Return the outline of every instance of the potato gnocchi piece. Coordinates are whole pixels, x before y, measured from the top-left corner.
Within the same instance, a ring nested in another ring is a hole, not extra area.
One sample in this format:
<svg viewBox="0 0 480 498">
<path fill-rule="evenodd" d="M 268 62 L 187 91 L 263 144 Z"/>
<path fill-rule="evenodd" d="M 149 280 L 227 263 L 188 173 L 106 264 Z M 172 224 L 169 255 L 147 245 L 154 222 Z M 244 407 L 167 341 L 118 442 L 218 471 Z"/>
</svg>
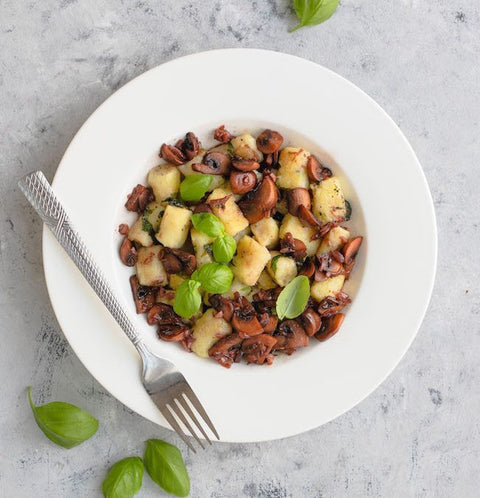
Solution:
<svg viewBox="0 0 480 498">
<path fill-rule="evenodd" d="M 184 277 L 178 274 L 171 274 L 169 280 L 169 284 L 172 289 L 176 290 L 186 279 L 186 277 Z"/>
<path fill-rule="evenodd" d="M 256 139 L 252 135 L 248 134 L 242 134 L 230 140 L 234 150 L 234 155 L 244 159 L 251 159 L 259 162 L 263 160 L 263 155 L 258 149 L 256 143 Z"/>
<path fill-rule="evenodd" d="M 233 260 L 233 270 L 234 274 L 239 281 L 248 286 L 252 286 L 255 285 L 270 258 L 270 255 L 267 249 L 249 236 L 245 236 L 237 243 L 237 253 Z"/>
<path fill-rule="evenodd" d="M 318 250 L 317 254 L 326 253 L 341 249 L 345 243 L 350 237 L 350 232 L 346 229 L 342 227 L 338 226 L 333 228 L 332 228 L 322 240 L 320 246 Z"/>
<path fill-rule="evenodd" d="M 318 302 L 322 301 L 325 297 L 330 296 L 335 296 L 342 289 L 345 279 L 345 275 L 339 275 L 334 277 L 328 278 L 322 281 L 314 282 L 311 286 L 311 296 Z"/>
<path fill-rule="evenodd" d="M 146 248 L 140 248 L 138 251 L 138 258 L 136 268 L 137 275 L 140 285 L 147 286 L 164 286 L 168 284 L 168 276 L 160 259 L 163 250 L 162 246 L 157 245 Z"/>
<path fill-rule="evenodd" d="M 298 272 L 296 263 L 294 259 L 288 256 L 285 256 L 276 251 L 270 251 L 271 258 L 267 265 L 267 270 L 273 279 L 279 286 L 283 287 L 296 277 Z"/>
<path fill-rule="evenodd" d="M 259 289 L 266 290 L 271 289 L 276 287 L 277 285 L 270 275 L 267 270 L 263 270 L 256 284 Z"/>
<path fill-rule="evenodd" d="M 322 223 L 333 222 L 342 222 L 346 216 L 346 204 L 341 185 L 337 177 L 333 176 L 323 181 L 316 185 L 312 185 L 312 194 L 313 198 L 312 209 L 313 213 Z"/>
<path fill-rule="evenodd" d="M 196 230 L 196 229 L 192 227 L 190 233 L 192 242 L 195 252 L 197 263 L 197 268 L 205 264 L 213 262 L 213 258 L 211 254 L 207 251 L 206 246 L 213 243 L 214 238 Z"/>
<path fill-rule="evenodd" d="M 162 244 L 167 247 L 179 249 L 185 244 L 189 232 L 192 213 L 189 209 L 172 205 L 168 205 L 165 210 L 164 214 L 161 221 L 159 230 L 156 236 L 157 240 Z"/>
<path fill-rule="evenodd" d="M 273 248 L 278 244 L 279 240 L 279 229 L 278 222 L 270 217 L 268 218 L 264 218 L 257 222 L 251 225 L 251 230 L 253 234 L 255 239 L 262 245 L 269 249 Z"/>
<path fill-rule="evenodd" d="M 210 307 L 195 323 L 193 327 L 193 334 L 194 341 L 191 347 L 192 351 L 199 356 L 204 358 L 208 358 L 208 351 L 220 338 L 229 334 L 232 332 L 232 327 L 224 318 L 216 318 L 214 315 L 215 311 Z"/>
<path fill-rule="evenodd" d="M 148 247 L 153 245 L 153 240 L 150 234 L 147 225 L 146 227 L 143 220 L 143 216 L 140 216 L 134 224 L 130 228 L 128 232 L 128 239 L 141 245 L 141 246 Z"/>
<path fill-rule="evenodd" d="M 300 219 L 290 214 L 287 214 L 282 221 L 279 232 L 280 238 L 284 238 L 286 233 L 290 232 L 294 238 L 298 239 L 305 243 L 307 250 L 307 256 L 311 256 L 315 255 L 320 244 L 320 240 L 310 240 L 316 231 L 311 225 L 305 226 Z"/>
<path fill-rule="evenodd" d="M 165 210 L 166 206 L 164 203 L 155 202 L 155 201 L 148 204 L 144 213 L 144 217 L 151 225 L 154 232 L 157 232 L 159 228 L 162 214 Z"/>
<path fill-rule="evenodd" d="M 226 297 L 232 299 L 234 298 L 236 292 L 238 292 L 240 296 L 244 296 L 246 297 L 250 294 L 251 290 L 251 286 L 247 285 L 246 285 L 238 279 L 234 278 L 232 282 L 231 286 L 228 292 L 223 294 Z"/>
<path fill-rule="evenodd" d="M 178 193 L 181 180 L 181 176 L 177 167 L 172 165 L 160 165 L 150 170 L 147 180 L 152 189 L 157 202 L 161 202 L 171 197 L 173 197 Z"/>
<path fill-rule="evenodd" d="M 280 188 L 291 189 L 300 187 L 309 189 L 309 179 L 306 167 L 310 153 L 302 148 L 290 147 L 286 147 L 281 152 L 279 156 L 279 169 L 276 183 Z"/>
<path fill-rule="evenodd" d="M 213 205 L 212 208 L 213 213 L 221 220 L 225 227 L 226 232 L 233 236 L 242 230 L 246 229 L 249 225 L 248 220 L 244 217 L 242 212 L 234 199 L 230 197 L 223 207 Z M 217 188 L 212 192 L 208 198 L 209 201 L 216 199 L 221 199 L 232 193 L 228 189 Z"/>
</svg>

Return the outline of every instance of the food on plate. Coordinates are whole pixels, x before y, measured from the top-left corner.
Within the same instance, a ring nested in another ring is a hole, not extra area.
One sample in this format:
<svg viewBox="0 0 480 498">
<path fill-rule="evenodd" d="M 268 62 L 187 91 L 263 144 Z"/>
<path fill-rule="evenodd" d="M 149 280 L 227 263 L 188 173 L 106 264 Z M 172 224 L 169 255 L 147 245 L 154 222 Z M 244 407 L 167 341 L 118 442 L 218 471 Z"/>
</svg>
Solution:
<svg viewBox="0 0 480 498">
<path fill-rule="evenodd" d="M 206 151 L 192 131 L 174 144 L 162 144 L 159 155 L 165 162 L 149 170 L 146 184 L 134 187 L 125 204 L 127 210 L 137 213 L 138 217 L 131 226 L 122 223 L 118 230 L 124 237 L 119 249 L 120 260 L 128 267 L 136 267 L 130 283 L 137 313 L 145 313 L 148 324 L 156 327 L 159 340 L 182 343 L 186 350 L 204 358 L 211 358 L 227 369 L 235 362 L 271 364 L 279 353 L 290 355 L 300 348 L 307 347 L 312 336 L 323 342 L 338 332 L 344 319 L 344 308 L 352 301 L 344 291 L 344 284 L 349 279 L 363 240 L 362 236 L 352 234 L 346 223 L 350 218 L 351 206 L 345 198 L 339 178 L 316 157 L 302 147 L 285 144 L 284 136 L 268 128 L 256 136 L 245 133 L 236 136 L 222 125 L 214 131 L 214 139 L 220 143 Z"/>
</svg>

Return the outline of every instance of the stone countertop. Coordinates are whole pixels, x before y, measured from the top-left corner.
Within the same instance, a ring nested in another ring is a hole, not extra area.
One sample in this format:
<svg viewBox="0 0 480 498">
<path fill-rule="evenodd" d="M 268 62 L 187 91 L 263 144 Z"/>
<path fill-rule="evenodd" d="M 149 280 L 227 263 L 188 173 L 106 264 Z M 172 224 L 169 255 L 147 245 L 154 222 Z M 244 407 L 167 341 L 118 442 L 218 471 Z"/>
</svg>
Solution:
<svg viewBox="0 0 480 498">
<path fill-rule="evenodd" d="M 480 214 L 480 6 L 476 1 L 410 0 L 371 2 L 344 0 L 331 20 L 320 26 L 288 33 L 296 22 L 288 0 L 158 1 L 148 0 L 44 0 L 40 2 L 2 0 L 0 7 L 0 210 L 1 306 L 0 497 L 98 497 L 107 467 L 122 457 L 143 452 L 143 441 L 154 436 L 181 445 L 176 435 L 140 418 L 111 397 L 82 366 L 63 337 L 48 298 L 42 268 L 40 223 L 15 185 L 19 177 L 34 169 L 42 169 L 51 180 L 62 154 L 81 124 L 106 97 L 132 78 L 161 63 L 186 54 L 220 47 L 255 47 L 287 52 L 318 62 L 351 80 L 375 99 L 401 127 L 422 162 L 435 202 L 439 233 L 438 273 L 432 300 L 422 328 L 406 356 L 387 381 L 357 407 L 327 425 L 297 437 L 262 444 L 216 444 L 200 456 L 184 451 L 192 483 L 191 497 L 375 497 L 478 497 L 480 452 L 480 314 L 479 270 Z M 103 422 L 97 435 L 88 443 L 68 452 L 48 442 L 34 424 L 26 400 L 25 385 L 33 384 L 37 401 L 66 400 L 90 410 Z M 147 477 L 139 496 L 146 497 L 163 495 Z M 400 235 L 399 244 L 416 244 Z"/>
</svg>

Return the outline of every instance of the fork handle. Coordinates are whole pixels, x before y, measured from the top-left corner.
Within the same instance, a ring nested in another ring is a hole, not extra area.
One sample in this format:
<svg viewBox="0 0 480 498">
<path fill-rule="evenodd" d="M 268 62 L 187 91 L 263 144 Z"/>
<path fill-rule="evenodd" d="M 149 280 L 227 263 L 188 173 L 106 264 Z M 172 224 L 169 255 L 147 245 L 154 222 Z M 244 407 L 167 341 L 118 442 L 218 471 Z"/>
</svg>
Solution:
<svg viewBox="0 0 480 498">
<path fill-rule="evenodd" d="M 40 170 L 27 175 L 19 181 L 18 185 L 30 203 L 76 265 L 95 292 L 130 340 L 140 352 L 142 345 L 140 337 L 135 328 L 120 304 L 118 299 L 78 234 L 74 229 L 67 214 L 44 175 Z"/>
</svg>

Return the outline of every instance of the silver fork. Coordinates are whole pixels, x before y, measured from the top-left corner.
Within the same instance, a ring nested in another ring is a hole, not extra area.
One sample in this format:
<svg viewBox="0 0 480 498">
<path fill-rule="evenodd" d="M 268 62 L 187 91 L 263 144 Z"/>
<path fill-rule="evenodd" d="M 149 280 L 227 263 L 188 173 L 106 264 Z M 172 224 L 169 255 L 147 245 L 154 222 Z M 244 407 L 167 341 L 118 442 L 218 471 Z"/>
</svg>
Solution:
<svg viewBox="0 0 480 498">
<path fill-rule="evenodd" d="M 148 350 L 123 308 L 81 239 L 72 226 L 68 216 L 42 172 L 36 171 L 19 180 L 19 187 L 44 222 L 49 228 L 130 340 L 136 348 L 142 359 L 143 364 L 142 381 L 146 390 L 157 407 L 171 426 L 192 451 L 197 452 L 182 428 L 181 423 L 204 450 L 205 447 L 201 439 L 192 427 L 192 422 L 210 445 L 212 443 L 205 429 L 193 411 L 192 406 L 210 429 L 216 438 L 220 439 L 218 433 L 199 400 L 183 375 L 172 362 L 157 356 Z"/>
</svg>

